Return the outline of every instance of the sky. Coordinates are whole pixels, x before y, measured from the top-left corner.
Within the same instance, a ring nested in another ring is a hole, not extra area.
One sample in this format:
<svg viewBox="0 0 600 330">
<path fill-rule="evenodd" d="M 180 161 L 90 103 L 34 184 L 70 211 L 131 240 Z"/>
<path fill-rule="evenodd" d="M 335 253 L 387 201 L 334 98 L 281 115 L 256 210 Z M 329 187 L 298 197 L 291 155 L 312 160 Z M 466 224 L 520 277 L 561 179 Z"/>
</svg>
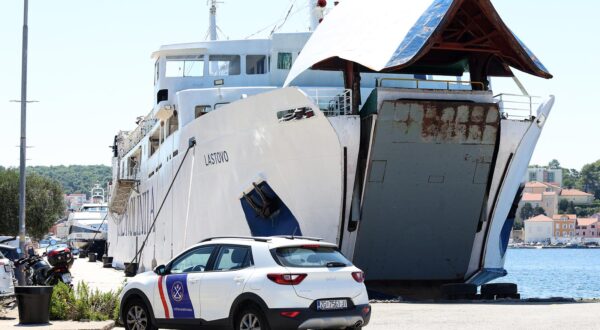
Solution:
<svg viewBox="0 0 600 330">
<path fill-rule="evenodd" d="M 29 0 L 29 52 L 28 99 L 40 102 L 28 104 L 27 137 L 27 165 L 111 164 L 110 146 L 117 131 L 134 129 L 135 118 L 151 111 L 153 96 L 153 64 L 149 55 L 161 45 L 205 40 L 208 24 L 208 7 L 206 0 Z M 583 165 L 600 159 L 600 112 L 594 100 L 598 92 L 596 77 L 600 77 L 600 66 L 595 63 L 600 53 L 598 14 L 600 10 L 600 1 L 586 0 L 494 0 L 493 3 L 507 25 L 541 60 L 554 76 L 550 81 L 517 72 L 518 77 L 532 95 L 556 95 L 556 102 L 533 156 L 532 164 L 545 164 L 557 158 L 564 167 L 580 169 Z M 0 166 L 15 166 L 19 165 L 20 105 L 8 101 L 20 99 L 23 0 L 1 0 L 0 9 Z M 278 32 L 300 32 L 308 30 L 308 0 L 223 0 L 218 9 L 218 22 L 223 38 L 236 39 L 267 37 L 275 25 L 279 25 L 293 3 L 292 15 Z M 495 93 L 516 91 L 515 85 L 505 80 L 492 82 Z"/>
</svg>

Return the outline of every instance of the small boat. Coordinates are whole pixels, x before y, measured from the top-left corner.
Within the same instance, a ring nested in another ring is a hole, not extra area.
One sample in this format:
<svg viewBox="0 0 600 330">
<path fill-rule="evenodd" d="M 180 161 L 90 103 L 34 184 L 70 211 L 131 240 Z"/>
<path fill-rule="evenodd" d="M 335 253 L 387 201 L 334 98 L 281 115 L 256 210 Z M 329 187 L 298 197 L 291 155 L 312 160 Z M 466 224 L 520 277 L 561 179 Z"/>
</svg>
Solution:
<svg viewBox="0 0 600 330">
<path fill-rule="evenodd" d="M 98 184 L 92 189 L 90 203 L 83 204 L 81 208 L 77 211 L 70 213 L 67 221 L 68 233 L 67 238 L 69 246 L 80 250 L 96 252 L 100 254 L 104 253 L 108 229 L 107 222 L 108 206 L 104 200 L 105 192 Z"/>
</svg>

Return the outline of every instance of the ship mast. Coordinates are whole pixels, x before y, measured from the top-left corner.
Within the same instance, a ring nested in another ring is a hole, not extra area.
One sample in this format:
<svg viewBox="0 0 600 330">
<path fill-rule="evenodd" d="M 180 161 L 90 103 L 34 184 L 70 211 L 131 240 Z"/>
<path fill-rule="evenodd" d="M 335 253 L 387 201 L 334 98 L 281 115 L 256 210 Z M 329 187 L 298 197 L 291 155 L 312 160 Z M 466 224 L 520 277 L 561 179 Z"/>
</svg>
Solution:
<svg viewBox="0 0 600 330">
<path fill-rule="evenodd" d="M 211 5 L 209 13 L 209 30 L 208 32 L 209 36 L 209 40 L 213 41 L 218 39 L 217 31 L 218 29 L 216 22 L 217 4 L 222 3 L 224 3 L 223 2 L 216 0 L 207 0 L 207 5 L 210 1 Z"/>
</svg>

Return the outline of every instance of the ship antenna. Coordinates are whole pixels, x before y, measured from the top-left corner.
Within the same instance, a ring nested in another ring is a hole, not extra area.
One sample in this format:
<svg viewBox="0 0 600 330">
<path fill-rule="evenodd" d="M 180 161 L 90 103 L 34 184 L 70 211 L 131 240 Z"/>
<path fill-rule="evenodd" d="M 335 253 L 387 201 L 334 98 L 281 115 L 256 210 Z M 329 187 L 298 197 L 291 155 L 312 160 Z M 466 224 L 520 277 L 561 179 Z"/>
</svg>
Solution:
<svg viewBox="0 0 600 330">
<path fill-rule="evenodd" d="M 217 4 L 221 4 L 225 2 L 222 1 L 214 0 L 207 0 L 207 6 L 210 2 L 211 5 L 209 13 L 209 26 L 208 35 L 211 41 L 213 40 L 217 40 L 218 39 L 217 30 L 219 29 L 216 23 Z"/>
</svg>

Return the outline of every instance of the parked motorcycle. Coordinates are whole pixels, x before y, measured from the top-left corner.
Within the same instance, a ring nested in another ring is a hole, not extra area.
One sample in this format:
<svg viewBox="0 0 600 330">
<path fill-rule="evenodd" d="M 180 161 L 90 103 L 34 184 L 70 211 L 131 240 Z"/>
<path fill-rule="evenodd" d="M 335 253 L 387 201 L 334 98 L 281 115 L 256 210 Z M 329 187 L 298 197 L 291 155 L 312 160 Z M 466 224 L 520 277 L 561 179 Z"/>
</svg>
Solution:
<svg viewBox="0 0 600 330">
<path fill-rule="evenodd" d="M 69 270 L 72 265 L 74 260 L 70 251 L 68 248 L 60 248 L 51 251 L 41 256 L 37 256 L 35 255 L 20 259 L 15 262 L 16 266 L 24 265 L 25 267 L 26 280 L 28 285 L 45 285 L 54 286 L 60 281 L 72 287 L 72 277 Z M 47 261 L 43 258 L 47 256 Z"/>
</svg>

